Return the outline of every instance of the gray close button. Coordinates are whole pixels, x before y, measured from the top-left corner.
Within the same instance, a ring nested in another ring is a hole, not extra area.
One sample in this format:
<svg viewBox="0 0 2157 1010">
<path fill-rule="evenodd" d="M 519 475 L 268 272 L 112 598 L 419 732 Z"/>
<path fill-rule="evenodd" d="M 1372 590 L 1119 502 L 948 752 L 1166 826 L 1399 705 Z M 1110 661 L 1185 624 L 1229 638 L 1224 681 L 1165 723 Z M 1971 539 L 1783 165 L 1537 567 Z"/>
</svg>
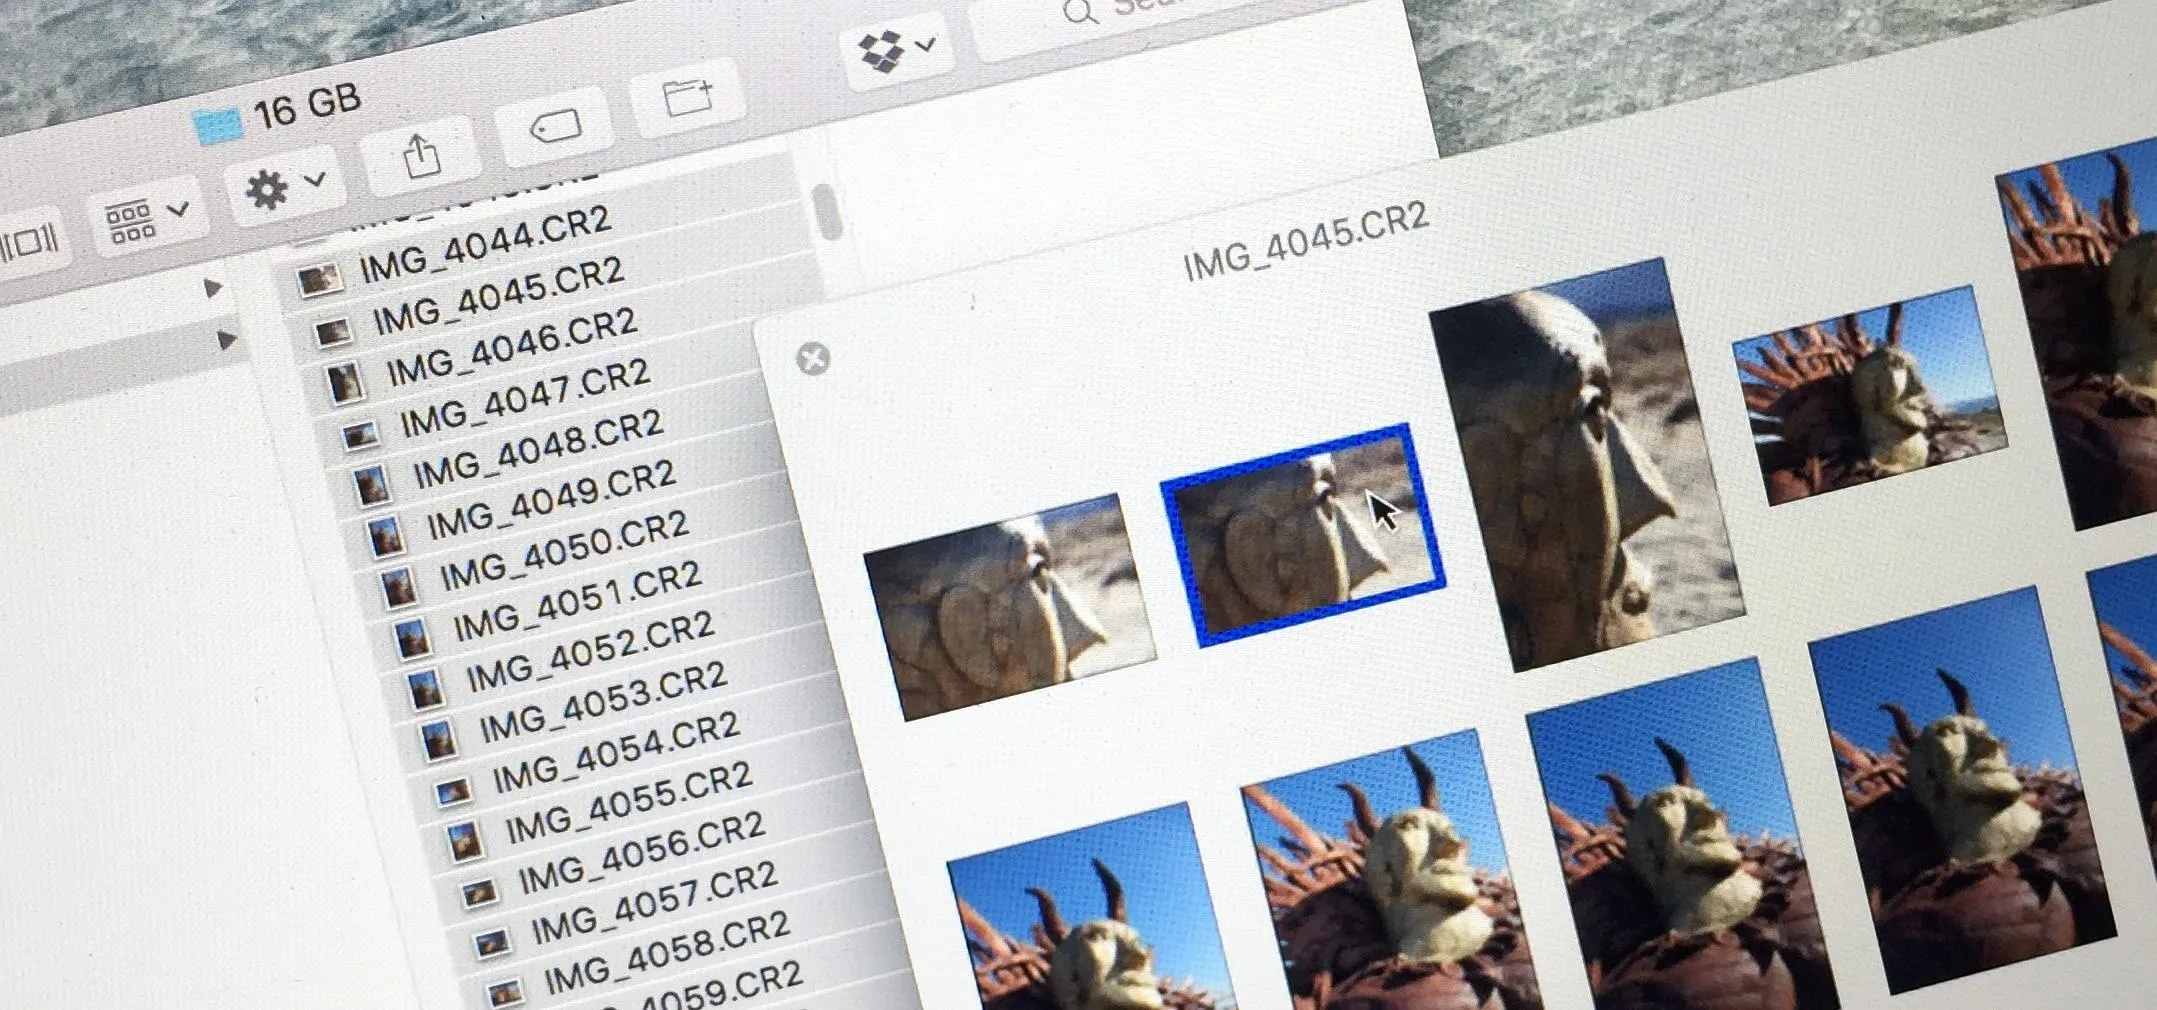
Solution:
<svg viewBox="0 0 2157 1010">
<path fill-rule="evenodd" d="M 828 347 L 819 342 L 812 341 L 803 344 L 797 351 L 796 359 L 798 368 L 806 375 L 817 376 L 825 373 L 830 367 L 830 353 Z"/>
</svg>

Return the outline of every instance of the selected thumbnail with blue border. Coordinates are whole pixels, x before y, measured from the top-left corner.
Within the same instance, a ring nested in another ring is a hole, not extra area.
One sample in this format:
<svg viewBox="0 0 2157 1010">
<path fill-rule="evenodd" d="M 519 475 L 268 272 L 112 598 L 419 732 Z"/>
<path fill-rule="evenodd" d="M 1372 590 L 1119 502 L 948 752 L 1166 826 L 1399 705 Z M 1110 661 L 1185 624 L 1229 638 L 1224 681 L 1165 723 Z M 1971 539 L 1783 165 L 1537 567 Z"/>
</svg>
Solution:
<svg viewBox="0 0 2157 1010">
<path fill-rule="evenodd" d="M 1447 584 L 1409 426 L 1399 424 L 1163 482 L 1161 486 L 1199 644 L 1206 647 L 1443 588 Z"/>
</svg>

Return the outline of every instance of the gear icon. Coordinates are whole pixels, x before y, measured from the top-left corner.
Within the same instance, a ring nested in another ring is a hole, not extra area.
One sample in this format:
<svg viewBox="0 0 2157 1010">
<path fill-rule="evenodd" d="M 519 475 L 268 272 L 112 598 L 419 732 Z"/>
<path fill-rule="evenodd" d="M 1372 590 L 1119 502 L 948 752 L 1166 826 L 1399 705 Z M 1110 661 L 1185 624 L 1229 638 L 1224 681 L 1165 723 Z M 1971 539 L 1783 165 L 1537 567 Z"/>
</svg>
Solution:
<svg viewBox="0 0 2157 1010">
<path fill-rule="evenodd" d="M 289 199 L 287 193 L 290 187 L 279 172 L 265 169 L 249 179 L 245 195 L 258 209 L 269 211 L 274 210 Z"/>
</svg>

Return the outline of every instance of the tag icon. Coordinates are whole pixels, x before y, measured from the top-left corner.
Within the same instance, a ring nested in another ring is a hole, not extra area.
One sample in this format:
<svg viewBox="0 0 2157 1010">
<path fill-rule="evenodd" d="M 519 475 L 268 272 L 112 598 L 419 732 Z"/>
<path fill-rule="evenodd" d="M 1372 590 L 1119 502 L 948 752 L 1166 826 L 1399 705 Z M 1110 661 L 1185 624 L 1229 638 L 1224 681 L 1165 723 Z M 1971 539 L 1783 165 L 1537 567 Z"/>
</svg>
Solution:
<svg viewBox="0 0 2157 1010">
<path fill-rule="evenodd" d="M 595 86 L 506 105 L 495 109 L 495 119 L 504 161 L 514 169 L 546 162 L 591 154 L 608 149 L 616 142 L 605 92 Z M 670 75 L 671 80 L 686 79 L 681 75 Z"/>
<path fill-rule="evenodd" d="M 583 127 L 579 111 L 573 107 L 546 112 L 534 118 L 529 131 L 531 137 L 545 144 L 561 143 L 583 136 Z"/>
</svg>

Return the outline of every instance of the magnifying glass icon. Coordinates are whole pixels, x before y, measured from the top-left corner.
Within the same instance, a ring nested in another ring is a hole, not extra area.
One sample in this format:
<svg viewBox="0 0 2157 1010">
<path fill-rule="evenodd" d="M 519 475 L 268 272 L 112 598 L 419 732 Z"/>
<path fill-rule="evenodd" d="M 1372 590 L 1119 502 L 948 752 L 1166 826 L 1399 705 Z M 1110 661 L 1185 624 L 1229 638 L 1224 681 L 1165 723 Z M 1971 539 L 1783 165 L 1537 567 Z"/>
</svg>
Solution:
<svg viewBox="0 0 2157 1010">
<path fill-rule="evenodd" d="M 1091 0 L 1065 0 L 1062 8 L 1065 18 L 1071 23 L 1091 22 L 1097 25 L 1101 23 L 1094 17 L 1091 6 Z"/>
</svg>

